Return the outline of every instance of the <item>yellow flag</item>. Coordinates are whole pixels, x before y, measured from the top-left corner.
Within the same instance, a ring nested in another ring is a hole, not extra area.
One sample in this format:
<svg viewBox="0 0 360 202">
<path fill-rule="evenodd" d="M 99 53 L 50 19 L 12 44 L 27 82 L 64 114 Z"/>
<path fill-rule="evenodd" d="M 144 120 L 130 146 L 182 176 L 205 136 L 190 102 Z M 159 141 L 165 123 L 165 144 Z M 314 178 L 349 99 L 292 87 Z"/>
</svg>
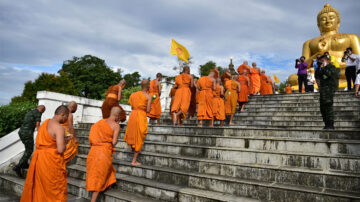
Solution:
<svg viewBox="0 0 360 202">
<path fill-rule="evenodd" d="M 178 58 L 186 62 L 187 63 L 188 63 L 189 53 L 186 48 L 177 42 L 175 40 L 171 39 L 171 45 L 170 54 L 178 56 Z"/>
<path fill-rule="evenodd" d="M 274 83 L 279 83 L 280 81 L 278 77 L 273 73 L 273 80 L 276 82 Z"/>
</svg>

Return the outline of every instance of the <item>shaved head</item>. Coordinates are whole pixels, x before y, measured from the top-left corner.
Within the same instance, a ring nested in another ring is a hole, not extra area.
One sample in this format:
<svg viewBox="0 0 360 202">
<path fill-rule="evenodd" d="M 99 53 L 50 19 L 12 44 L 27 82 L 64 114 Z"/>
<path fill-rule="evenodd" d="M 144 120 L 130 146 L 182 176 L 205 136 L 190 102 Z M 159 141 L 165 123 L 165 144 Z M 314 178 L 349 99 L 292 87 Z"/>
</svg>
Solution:
<svg viewBox="0 0 360 202">
<path fill-rule="evenodd" d="M 265 74 L 265 70 L 261 70 L 261 73 Z"/>
<path fill-rule="evenodd" d="M 121 111 L 120 107 L 116 106 L 111 108 L 110 116 L 119 117 L 121 112 Z"/>
<path fill-rule="evenodd" d="M 123 79 L 118 83 L 121 85 L 125 85 L 126 83 L 127 82 Z"/>
<path fill-rule="evenodd" d="M 141 82 L 141 86 L 142 90 L 146 90 L 149 89 L 149 81 L 147 79 L 143 79 Z"/>
<path fill-rule="evenodd" d="M 68 115 L 69 113 L 69 109 L 64 105 L 60 105 L 55 111 L 55 115 Z"/>
<path fill-rule="evenodd" d="M 184 66 L 183 71 L 185 73 L 190 73 L 190 67 L 188 66 Z"/>
<path fill-rule="evenodd" d="M 252 64 L 253 67 L 256 67 L 257 64 L 254 62 Z"/>
<path fill-rule="evenodd" d="M 43 113 L 45 110 L 46 109 L 44 105 L 38 105 L 37 108 L 40 113 Z"/>
<path fill-rule="evenodd" d="M 69 108 L 70 113 L 75 113 L 77 109 L 77 103 L 75 101 L 71 101 L 68 105 L 68 110 Z"/>
<path fill-rule="evenodd" d="M 244 61 L 243 64 L 248 65 L 248 61 Z"/>
</svg>

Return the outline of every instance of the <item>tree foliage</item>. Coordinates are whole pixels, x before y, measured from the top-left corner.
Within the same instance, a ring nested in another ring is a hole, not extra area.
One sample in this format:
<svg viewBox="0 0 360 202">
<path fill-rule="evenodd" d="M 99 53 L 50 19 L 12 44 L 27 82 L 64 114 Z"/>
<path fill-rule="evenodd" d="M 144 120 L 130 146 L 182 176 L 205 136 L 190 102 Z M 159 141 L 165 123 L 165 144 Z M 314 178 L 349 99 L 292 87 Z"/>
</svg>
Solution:
<svg viewBox="0 0 360 202">
<path fill-rule="evenodd" d="M 133 93 L 141 90 L 141 86 L 139 84 L 138 86 L 128 87 L 130 88 L 125 88 L 122 92 L 122 99 L 120 101 L 121 104 L 129 104 L 128 101 L 131 94 Z"/>
<path fill-rule="evenodd" d="M 200 65 L 199 70 L 200 77 L 201 76 L 207 76 L 209 73 L 211 69 L 215 69 L 215 67 L 217 67 L 215 62 L 211 61 L 208 61 L 208 62 L 202 65 Z M 220 75 L 224 73 L 225 69 L 221 67 L 218 67 L 218 68 Z"/>
<path fill-rule="evenodd" d="M 29 101 L 23 101 L 25 102 L 10 103 L 12 104 L 0 106 L 0 137 L 1 137 L 11 132 L 20 127 L 27 112 L 36 107 L 36 103 Z"/>
<path fill-rule="evenodd" d="M 62 67 L 59 72 L 63 71 L 70 79 L 73 82 L 76 93 L 76 95 L 88 98 L 97 99 L 101 99 L 102 93 L 110 86 L 118 83 L 122 79 L 121 75 L 121 71 L 114 72 L 105 62 L 105 61 L 97 57 L 90 55 L 86 55 L 80 58 L 74 56 L 72 60 L 68 60 L 63 63 Z"/>
<path fill-rule="evenodd" d="M 135 72 L 130 74 L 126 74 L 125 73 L 124 78 L 126 82 L 126 84 L 125 89 L 132 88 L 139 85 L 141 80 L 141 74 L 140 76 L 139 72 Z"/>
<path fill-rule="evenodd" d="M 26 101 L 36 102 L 36 97 L 37 91 L 41 91 L 44 90 L 61 93 L 73 95 L 75 95 L 76 91 L 74 90 L 74 86 L 67 75 L 60 71 L 60 75 L 51 74 L 45 73 L 40 74 L 38 78 L 37 77 L 33 83 L 33 81 L 29 81 L 25 83 L 24 89 L 21 96 L 17 96 L 13 97 L 11 103 L 21 102 Z"/>
</svg>

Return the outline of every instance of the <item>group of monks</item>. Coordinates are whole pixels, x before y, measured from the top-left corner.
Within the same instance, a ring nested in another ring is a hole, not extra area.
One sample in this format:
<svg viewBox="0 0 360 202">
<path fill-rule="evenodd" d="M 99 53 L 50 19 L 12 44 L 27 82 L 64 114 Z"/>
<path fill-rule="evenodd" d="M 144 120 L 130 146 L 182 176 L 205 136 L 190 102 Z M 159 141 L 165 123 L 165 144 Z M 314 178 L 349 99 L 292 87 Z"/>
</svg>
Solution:
<svg viewBox="0 0 360 202">
<path fill-rule="evenodd" d="M 225 70 L 220 80 L 219 70 L 216 68 L 210 71 L 209 75 L 201 77 L 197 80 L 190 75 L 190 68 L 185 65 L 183 73 L 175 78 L 175 86 L 170 90 L 171 104 L 170 111 L 174 126 L 178 124 L 182 126 L 182 121 L 188 116 L 192 119 L 196 111 L 199 122 L 198 126 L 203 126 L 203 120 L 209 120 L 209 127 L 213 127 L 214 123 L 216 120 L 220 121 L 220 126 L 223 126 L 223 122 L 228 115 L 230 117 L 229 124 L 233 125 L 233 119 L 237 106 L 239 106 L 239 110 L 243 113 L 245 105 L 248 101 L 248 95 L 269 94 L 273 94 L 274 90 L 274 85 L 270 77 L 265 74 L 265 70 L 260 71 L 254 62 L 251 68 L 246 60 L 244 63 L 237 68 L 238 75 L 231 75 L 229 70 Z"/>
<path fill-rule="evenodd" d="M 214 121 L 219 120 L 222 127 L 225 116 L 230 116 L 229 124 L 233 125 L 233 118 L 238 104 L 241 111 L 244 111 L 244 107 L 250 94 L 267 93 L 271 95 L 273 87 L 269 87 L 271 79 L 258 69 L 254 62 L 251 68 L 245 62 L 237 68 L 239 75 L 231 75 L 227 69 L 221 77 L 217 68 L 211 70 L 209 74 L 196 80 L 190 74 L 190 67 L 185 66 L 182 73 L 175 78 L 175 84 L 170 93 L 171 101 L 171 114 L 174 125 L 182 125 L 183 120 L 188 116 L 193 119 L 196 112 L 200 127 L 204 120 L 208 120 L 210 128 L 214 126 Z M 51 119 L 47 119 L 40 127 L 36 139 L 36 148 L 30 164 L 21 201 L 67 201 L 67 192 L 66 165 L 78 154 L 78 139 L 75 134 L 72 113 L 76 112 L 77 106 L 76 102 L 70 102 L 68 106 L 61 105 L 56 109 L 55 114 Z M 95 201 L 100 193 L 116 182 L 115 175 L 116 171 L 113 165 L 113 155 L 118 139 L 120 128 L 119 122 L 125 122 L 126 114 L 119 104 L 122 97 L 121 93 L 127 83 L 123 80 L 116 85 L 110 86 L 107 91 L 105 100 L 102 107 L 102 113 L 103 119 L 92 125 L 89 135 L 90 150 L 87 157 L 86 170 L 86 190 L 93 192 L 91 201 Z M 148 132 L 148 118 L 160 124 L 161 108 L 160 102 L 161 90 L 160 80 L 162 76 L 159 72 L 153 81 L 141 80 L 141 90 L 131 94 L 129 100 L 132 110 L 129 117 L 125 133 L 124 140 L 134 153 L 131 164 L 135 166 L 142 165 L 136 160 L 143 146 L 145 138 Z"/>
</svg>

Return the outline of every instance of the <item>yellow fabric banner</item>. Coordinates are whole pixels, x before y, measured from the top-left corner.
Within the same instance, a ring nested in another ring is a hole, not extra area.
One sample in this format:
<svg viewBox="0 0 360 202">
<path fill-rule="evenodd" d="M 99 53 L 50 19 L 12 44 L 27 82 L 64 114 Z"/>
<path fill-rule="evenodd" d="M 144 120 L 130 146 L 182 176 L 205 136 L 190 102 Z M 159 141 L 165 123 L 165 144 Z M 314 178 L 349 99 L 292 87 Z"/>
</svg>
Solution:
<svg viewBox="0 0 360 202">
<path fill-rule="evenodd" d="M 280 81 L 278 77 L 273 73 L 273 80 L 276 82 L 274 83 L 279 83 Z"/>
<path fill-rule="evenodd" d="M 183 46 L 177 42 L 173 39 L 171 39 L 171 45 L 170 54 L 178 56 L 178 58 L 186 62 L 187 63 L 188 63 L 188 59 L 190 55 L 187 49 Z"/>
</svg>

